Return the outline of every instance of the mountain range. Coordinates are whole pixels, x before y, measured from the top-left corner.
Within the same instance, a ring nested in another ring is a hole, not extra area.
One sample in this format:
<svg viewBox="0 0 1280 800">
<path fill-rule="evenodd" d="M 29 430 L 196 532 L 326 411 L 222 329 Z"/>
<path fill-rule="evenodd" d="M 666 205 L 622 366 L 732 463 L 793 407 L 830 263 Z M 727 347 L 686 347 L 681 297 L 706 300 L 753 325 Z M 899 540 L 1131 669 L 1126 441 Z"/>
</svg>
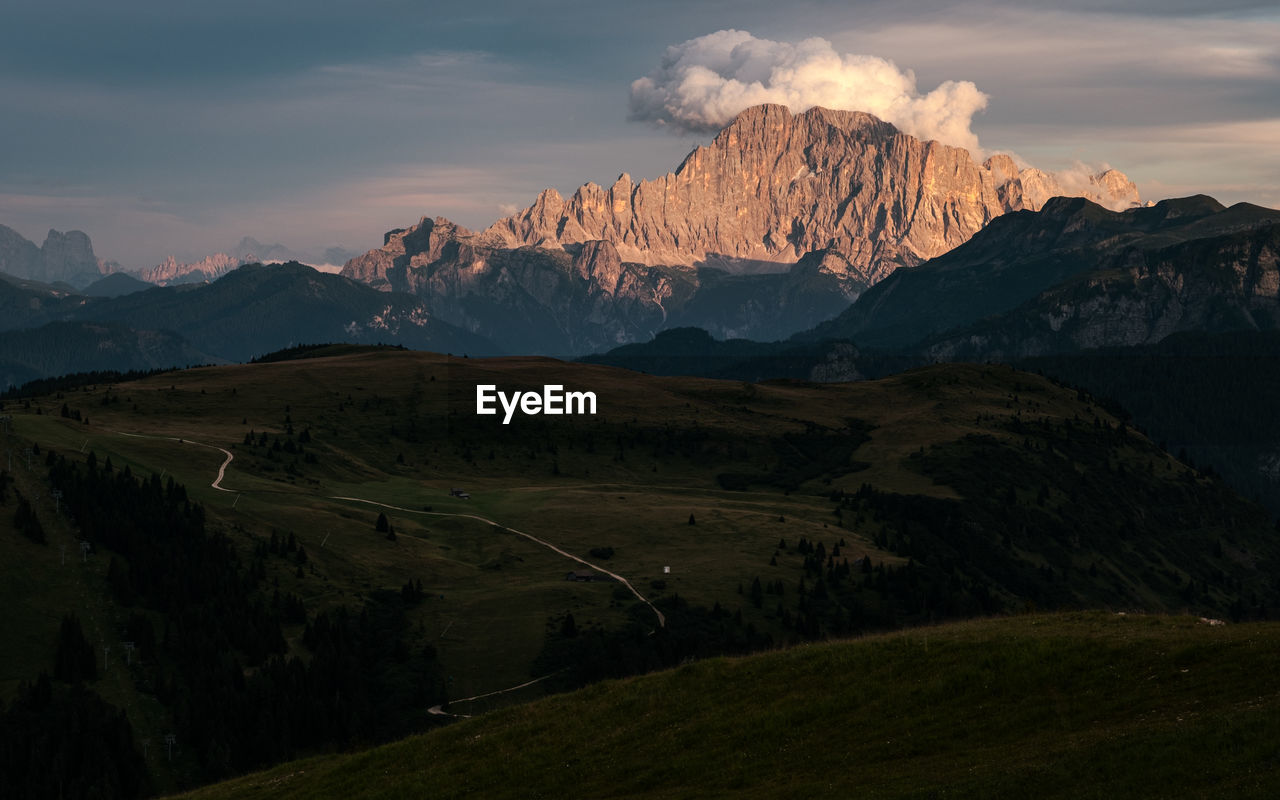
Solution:
<svg viewBox="0 0 1280 800">
<path fill-rule="evenodd" d="M 417 298 L 405 294 L 380 292 L 338 276 L 292 262 L 280 265 L 244 265 L 213 283 L 155 288 L 114 297 L 92 297 L 30 281 L 0 280 L 0 387 L 68 372 L 101 369 L 129 370 L 213 362 L 241 362 L 283 347 L 312 342 L 395 343 L 419 349 L 476 354 L 495 354 L 499 348 L 483 338 L 436 319 Z"/>
<path fill-rule="evenodd" d="M 801 337 L 852 339 L 865 346 L 900 348 L 919 344 L 929 357 L 943 360 L 1006 359 L 1103 346 L 1147 344 L 1183 330 L 1274 329 L 1280 322 L 1279 270 L 1280 212 L 1242 202 L 1229 208 L 1204 195 L 1159 202 L 1152 206 L 1115 213 L 1080 198 L 1055 198 L 1038 213 L 1020 212 L 1001 217 L 964 245 L 913 270 L 901 270 L 874 287 L 842 314 Z"/>
<path fill-rule="evenodd" d="M 868 114 L 816 108 L 795 115 L 781 105 L 762 105 L 742 111 L 708 146 L 696 148 L 672 174 L 636 183 L 624 174 L 609 190 L 587 183 L 566 201 L 549 189 L 527 208 L 476 233 L 437 216 L 385 234 L 383 246 L 347 260 L 341 274 L 376 289 L 415 295 L 434 320 L 469 332 L 499 351 L 576 356 L 649 340 L 661 330 L 697 326 L 717 338 L 781 340 L 843 314 L 860 295 L 901 267 L 911 267 L 948 252 L 1003 215 L 1041 207 L 1052 195 L 1076 193 L 1116 208 L 1139 202 L 1134 184 L 1114 169 L 1085 176 L 1058 176 L 1018 165 L 1010 156 L 994 155 L 979 163 L 964 149 L 917 139 Z M 21 278 L 83 290 L 119 266 L 99 262 L 85 233 L 52 231 L 40 249 L 6 227 L 0 230 L 0 270 Z M 130 274 L 147 283 L 172 286 L 216 281 L 243 264 L 297 258 L 288 248 L 244 237 L 236 247 L 187 264 L 171 256 L 158 266 Z M 332 247 L 322 255 L 326 262 L 349 254 Z M 127 288 L 117 284 L 91 293 L 120 293 Z M 51 296 L 39 301 L 40 308 L 65 301 Z M 8 323 L 40 314 L 27 309 Z"/>
<path fill-rule="evenodd" d="M 635 182 L 625 173 L 608 189 L 589 182 L 567 200 L 546 189 L 529 208 L 489 226 L 480 239 L 507 247 L 553 247 L 596 240 L 611 241 L 625 260 L 648 264 L 725 266 L 731 270 L 761 262 L 793 263 L 812 251 L 833 250 L 844 257 L 860 279 L 873 284 L 899 266 L 910 266 L 954 248 L 1002 213 L 1039 207 L 1053 195 L 1079 194 L 1120 209 L 1139 202 L 1136 187 L 1124 174 L 1108 169 L 1069 187 L 1050 174 L 1031 168 L 1020 169 L 1011 157 L 997 154 L 978 164 L 966 149 L 914 137 L 867 113 L 815 107 L 794 116 L 785 105 L 764 104 L 744 110 L 706 146 L 696 148 L 675 171 L 652 181 Z"/>
<path fill-rule="evenodd" d="M 242 265 L 258 263 L 282 263 L 293 261 L 321 266 L 331 267 L 345 263 L 357 254 L 340 247 L 329 247 L 321 253 L 308 254 L 293 250 L 281 244 L 264 244 L 246 235 L 236 246 L 224 252 L 215 253 L 193 262 L 181 262 L 173 254 L 154 267 L 137 271 L 136 276 L 141 280 L 151 284 L 163 286 L 213 281 Z"/>
<path fill-rule="evenodd" d="M 61 282 L 78 287 L 83 287 L 118 268 L 118 264 L 101 260 L 95 255 L 88 235 L 81 231 L 73 230 L 64 233 L 53 229 L 49 231 L 43 244 L 39 247 L 11 228 L 0 224 L 0 272 L 19 278 L 51 283 Z"/>
<path fill-rule="evenodd" d="M 486 337 L 512 352 L 569 355 L 587 353 L 647 338 L 665 327 L 686 324 L 708 328 L 719 335 L 778 338 L 843 310 L 866 285 L 850 274 L 847 260 L 832 252 L 816 252 L 779 274 L 732 275 L 719 269 L 657 266 L 623 262 L 613 243 L 598 241 L 549 249 L 527 246 L 511 249 L 484 246 L 473 233 L 443 218 L 427 219 L 408 229 L 388 232 L 385 246 L 348 262 L 341 274 L 379 289 L 416 294 L 442 319 Z"/>
<path fill-rule="evenodd" d="M 341 274 L 376 288 L 414 293 L 443 319 L 487 337 L 512 351 L 576 355 L 649 338 L 660 330 L 680 326 L 701 327 L 720 337 L 781 338 L 833 316 L 897 267 L 913 266 L 962 244 L 993 219 L 1013 210 L 1038 208 L 1053 194 L 1071 193 L 1052 174 L 1018 167 L 1009 156 L 994 156 L 979 164 L 963 149 L 916 139 L 869 115 L 816 108 L 795 116 L 782 106 L 764 105 L 744 111 L 707 146 L 696 149 L 673 174 L 636 184 L 625 174 L 608 190 L 588 183 L 567 202 L 548 189 L 528 208 L 477 233 L 438 217 L 386 233 L 383 246 L 347 262 Z M 1110 169 L 1090 177 L 1074 189 L 1111 205 L 1130 207 L 1139 201 L 1135 186 L 1119 172 Z"/>
<path fill-rule="evenodd" d="M 434 341 L 447 349 L 577 356 L 633 345 L 598 360 L 756 379 L 783 376 L 837 381 L 876 375 L 914 361 L 1015 359 L 1097 347 L 1153 343 L 1173 332 L 1274 328 L 1277 324 L 1276 222 L 1280 213 L 1246 203 L 1226 208 L 1204 195 L 1141 206 L 1133 183 L 1114 169 L 1087 175 L 1052 175 L 995 154 L 980 162 L 963 149 L 917 139 L 868 114 L 816 108 L 795 115 L 782 106 L 764 105 L 744 110 L 706 146 L 695 149 L 672 174 L 635 184 L 625 174 L 608 190 L 588 183 L 566 201 L 548 189 L 528 208 L 475 233 L 440 216 L 385 233 L 383 246 L 347 260 L 341 274 L 348 279 L 294 335 L 236 312 L 235 301 L 259 309 L 269 302 L 252 294 L 267 290 L 281 320 L 315 300 L 316 279 L 293 268 L 267 281 L 262 267 L 240 273 L 238 261 L 289 255 L 287 248 L 246 237 L 231 251 L 185 265 L 172 258 L 141 276 L 151 282 L 175 284 L 232 281 L 200 296 L 207 307 L 176 313 L 186 296 L 146 292 L 109 301 L 79 295 L 123 295 L 138 284 L 84 287 L 94 257 L 87 235 L 53 231 L 40 249 L 8 228 L 0 229 L 0 257 L 14 275 L 73 278 L 81 293 L 49 283 L 0 287 L 7 329 L 57 322 L 118 322 L 139 330 L 169 330 L 210 356 L 235 360 L 322 335 L 349 341 L 349 325 L 415 346 Z M 383 292 L 397 297 L 378 309 L 372 298 Z M 265 340 L 251 343 L 247 331 L 264 331 Z M 223 330 L 224 342 L 206 338 L 211 330 Z M 706 335 L 663 333 L 689 328 Z"/>
<path fill-rule="evenodd" d="M 1041 210 L 1004 214 L 956 249 L 913 268 L 899 270 L 869 289 L 836 317 L 790 337 L 786 344 L 717 343 L 710 338 L 665 335 L 592 359 L 622 365 L 627 359 L 685 355 L 693 345 L 709 358 L 721 353 L 751 372 L 751 357 L 771 359 L 786 351 L 811 367 L 823 362 L 831 342 L 871 360 L 890 354 L 924 363 L 935 361 L 1004 361 L 1104 347 L 1147 345 L 1179 332 L 1260 331 L 1280 329 L 1280 212 L 1243 202 L 1228 208 L 1204 195 L 1167 200 L 1117 213 L 1082 198 L 1053 197 Z M 853 379 L 862 375 L 808 374 L 815 379 Z M 723 359 L 713 369 L 726 368 Z"/>
<path fill-rule="evenodd" d="M 0 272 L 13 277 L 51 284 L 61 283 L 80 291 L 106 276 L 122 273 L 151 285 L 167 285 L 213 281 L 244 264 L 297 261 L 329 267 L 331 272 L 357 254 L 340 247 L 329 247 L 321 253 L 304 254 L 279 244 L 264 244 L 249 236 L 244 236 L 236 246 L 191 262 L 181 262 L 172 254 L 154 268 L 130 269 L 115 261 L 96 256 L 89 235 L 77 229 L 64 232 L 50 229 L 42 246 L 38 246 L 13 229 L 0 224 Z"/>
</svg>

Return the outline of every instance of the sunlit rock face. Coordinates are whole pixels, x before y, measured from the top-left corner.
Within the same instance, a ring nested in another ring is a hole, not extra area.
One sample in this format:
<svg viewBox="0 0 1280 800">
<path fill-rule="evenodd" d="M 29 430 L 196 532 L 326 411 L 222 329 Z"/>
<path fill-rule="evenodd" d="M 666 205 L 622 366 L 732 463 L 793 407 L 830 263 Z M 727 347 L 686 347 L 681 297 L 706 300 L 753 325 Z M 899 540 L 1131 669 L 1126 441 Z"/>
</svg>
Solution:
<svg viewBox="0 0 1280 800">
<path fill-rule="evenodd" d="M 792 263 L 811 250 L 833 250 L 846 258 L 854 269 L 872 284 L 898 266 L 910 266 L 955 248 L 995 217 L 1013 210 L 1038 209 L 1054 195 L 1082 196 L 1116 209 L 1138 203 L 1136 186 L 1114 169 L 1094 175 L 1055 175 L 1031 168 L 1020 169 L 1009 156 L 996 155 L 979 164 L 966 149 L 917 139 L 866 113 L 815 108 L 795 115 L 782 105 L 762 105 L 745 110 L 707 146 L 695 149 L 676 171 L 651 181 L 635 182 L 625 173 L 608 189 L 589 182 L 567 199 L 548 188 L 531 206 L 490 226 L 481 236 L 489 245 L 551 247 L 596 240 L 611 241 L 624 261 L 648 264 L 706 264 L 740 271 L 755 262 Z"/>
</svg>

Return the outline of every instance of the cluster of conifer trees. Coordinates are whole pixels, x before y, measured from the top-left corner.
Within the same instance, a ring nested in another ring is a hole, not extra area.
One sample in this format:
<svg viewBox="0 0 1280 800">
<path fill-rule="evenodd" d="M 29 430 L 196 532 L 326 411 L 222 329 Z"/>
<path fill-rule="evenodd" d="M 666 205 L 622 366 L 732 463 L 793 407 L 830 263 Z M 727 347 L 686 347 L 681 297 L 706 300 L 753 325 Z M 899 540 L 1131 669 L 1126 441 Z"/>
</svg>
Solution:
<svg viewBox="0 0 1280 800">
<path fill-rule="evenodd" d="M 17 387 L 12 387 L 0 394 L 0 399 L 26 398 L 48 396 L 74 389 L 102 384 L 114 384 L 127 382 L 164 373 L 178 371 L 178 367 L 156 369 L 119 371 L 115 370 L 103 370 L 73 373 L 28 381 Z"/>
<path fill-rule="evenodd" d="M 18 531 L 30 540 L 38 544 L 43 544 L 46 540 L 44 529 L 27 498 L 20 494 L 15 487 L 14 492 L 17 502 L 13 517 L 14 524 Z M 0 507 L 8 505 L 9 497 L 9 488 L 14 482 L 12 475 L 6 470 L 0 470 Z"/>
<path fill-rule="evenodd" d="M 1225 481 L 1244 496 L 1259 499 L 1274 514 L 1280 513 L 1280 490 L 1269 469 L 1280 441 L 1280 419 L 1274 412 L 1280 389 L 1280 330 L 1244 330 L 1215 333 L 1189 332 L 1174 334 L 1154 345 L 1093 350 L 1025 360 L 1018 366 L 1040 372 L 1073 386 L 1083 387 L 1117 413 L 1143 428 L 1153 440 L 1166 443 L 1170 452 L 1181 453 L 1220 474 Z"/>
<path fill-rule="evenodd" d="M 404 736 L 433 724 L 425 709 L 445 701 L 444 684 L 435 649 L 407 645 L 406 610 L 426 596 L 421 584 L 410 582 L 400 591 L 374 592 L 358 610 L 339 607 L 310 615 L 299 597 L 267 584 L 266 559 L 286 559 L 300 570 L 306 562 L 303 548 L 279 534 L 253 548 L 246 562 L 225 533 L 207 529 L 204 511 L 178 483 L 152 475 L 143 479 L 90 455 L 83 465 L 51 452 L 46 459 L 51 485 L 63 492 L 62 503 L 94 551 L 109 550 L 108 582 L 117 602 L 130 612 L 118 635 L 136 646 L 126 667 L 139 690 L 155 695 L 171 712 L 177 741 L 174 755 L 196 765 L 186 772 L 201 783 L 311 752 L 369 744 Z M 6 764 L 13 785 L 34 787 L 18 796 L 131 797 L 146 793 L 150 786 L 127 719 L 89 689 L 101 670 L 77 619 L 68 616 L 61 625 L 52 679 L 43 676 L 5 712 L 0 745 Z M 103 769 L 98 756 L 118 762 L 116 778 L 88 786 L 41 783 L 43 776 L 75 765 L 75 774 L 90 776 Z M 59 746 L 32 747 L 20 741 L 23 721 L 39 715 L 49 737 L 63 740 Z M 284 626 L 305 623 L 302 639 L 310 657 L 286 656 Z"/>
<path fill-rule="evenodd" d="M 135 749 L 132 727 L 123 712 L 103 701 L 94 691 L 80 683 L 60 684 L 43 674 L 33 683 L 22 686 L 14 699 L 0 715 L 0 785 L 7 797 L 35 800 L 73 798 L 133 798 L 151 794 L 151 781 L 142 755 Z"/>
</svg>

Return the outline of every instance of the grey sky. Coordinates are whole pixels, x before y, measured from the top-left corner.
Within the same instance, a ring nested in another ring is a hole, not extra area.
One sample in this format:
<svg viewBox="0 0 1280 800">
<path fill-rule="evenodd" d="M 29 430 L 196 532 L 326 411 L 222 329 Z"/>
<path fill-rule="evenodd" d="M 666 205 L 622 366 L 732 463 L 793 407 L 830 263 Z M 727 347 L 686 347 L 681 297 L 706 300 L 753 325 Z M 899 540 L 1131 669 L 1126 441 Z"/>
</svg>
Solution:
<svg viewBox="0 0 1280 800">
<path fill-rule="evenodd" d="M 314 253 L 332 244 L 359 250 L 380 244 L 382 231 L 437 214 L 479 228 L 551 185 L 567 193 L 585 181 L 610 182 L 623 170 L 642 178 L 665 173 L 706 136 L 678 136 L 626 119 L 629 84 L 654 70 L 667 46 L 727 28 L 783 42 L 823 36 L 839 51 L 881 56 L 914 71 L 922 92 L 948 80 L 972 80 L 991 100 L 972 124 L 984 148 L 1014 151 L 1039 167 L 1108 163 L 1130 174 L 1149 199 L 1205 191 L 1228 203 L 1243 200 L 1280 207 L 1280 14 L 1273 3 L 1221 3 L 1210 16 L 1190 2 L 1023 3 L 735 2 L 402 2 L 227 2 L 197 5 L 134 0 L 105 3 L 9 0 L 0 36 L 0 220 L 39 242 L 49 227 L 88 231 L 98 253 L 132 267 L 151 266 L 170 253 L 192 258 L 230 247 L 244 235 Z"/>
</svg>

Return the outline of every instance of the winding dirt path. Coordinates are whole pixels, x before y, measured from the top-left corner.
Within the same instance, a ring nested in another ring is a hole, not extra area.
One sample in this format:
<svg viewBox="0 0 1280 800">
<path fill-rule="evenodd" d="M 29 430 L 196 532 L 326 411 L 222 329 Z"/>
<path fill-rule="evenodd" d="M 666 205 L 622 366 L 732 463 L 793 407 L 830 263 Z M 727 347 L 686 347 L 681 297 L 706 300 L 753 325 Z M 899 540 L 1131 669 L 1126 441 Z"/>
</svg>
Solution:
<svg viewBox="0 0 1280 800">
<path fill-rule="evenodd" d="M 364 503 L 407 513 L 435 516 L 467 518 L 516 534 L 600 573 L 610 577 L 623 585 L 640 601 L 650 607 L 656 617 L 659 627 L 665 627 L 665 615 L 647 598 L 643 595 L 624 577 L 570 553 L 547 541 L 522 531 L 500 524 L 495 521 L 477 515 L 442 512 L 429 512 L 401 507 L 361 498 L 344 496 L 331 496 L 330 499 Z M 190 444 L 217 450 L 227 457 L 219 467 L 217 475 L 210 485 L 212 489 L 230 493 L 234 492 L 221 486 L 227 467 L 234 461 L 234 453 L 218 446 L 177 437 L 144 435 L 115 431 L 108 432 L 129 437 L 178 442 L 180 444 Z"/>
<path fill-rule="evenodd" d="M 533 535 L 502 525 L 494 521 L 477 515 L 415 510 L 360 498 L 343 496 L 331 496 L 330 499 L 364 503 L 402 512 L 432 516 L 457 517 L 475 520 L 520 536 L 549 549 L 563 556 L 610 577 L 622 584 L 639 600 L 650 607 L 657 619 L 659 627 L 665 627 L 665 616 L 624 577 L 585 560 Z M 225 448 L 178 437 L 158 436 L 128 433 L 119 431 L 108 432 L 127 437 L 171 441 L 214 449 L 223 453 L 227 457 L 220 466 L 216 477 L 210 485 L 213 489 L 230 493 L 234 492 L 221 486 L 227 468 L 234 459 L 234 454 Z M 554 676 L 557 672 L 533 679 L 519 685 L 452 701 L 454 703 L 468 702 L 522 689 Z M 428 714 L 469 719 L 471 715 L 455 714 L 443 710 L 440 704 L 428 709 Z"/>
<path fill-rule="evenodd" d="M 639 600 L 650 607 L 657 619 L 659 627 L 665 627 L 665 616 L 624 577 L 585 560 L 556 546 L 551 543 L 532 535 L 498 523 L 492 520 L 477 515 L 442 512 L 432 512 L 410 509 L 361 498 L 342 496 L 331 496 L 330 499 L 364 503 L 403 512 L 424 515 L 472 519 L 520 536 L 549 549 L 565 557 L 610 577 L 622 584 Z"/>
<path fill-rule="evenodd" d="M 107 431 L 114 434 L 128 437 L 170 441 L 175 441 L 181 444 L 190 444 L 217 450 L 223 453 L 226 458 L 219 468 L 216 478 L 210 485 L 213 489 L 233 494 L 233 490 L 222 487 L 221 483 L 224 478 L 226 469 L 234 459 L 234 455 L 228 450 L 218 446 L 194 441 L 177 437 L 157 436 L 128 433 L 119 431 Z"/>
<path fill-rule="evenodd" d="M 519 685 L 474 696 L 450 701 L 450 703 L 459 703 L 472 701 L 518 690 L 545 680 L 565 670 L 559 671 L 533 679 Z M 460 718 L 470 718 L 471 715 L 453 713 L 444 711 L 441 704 L 428 708 L 428 713 L 433 715 Z"/>
</svg>

